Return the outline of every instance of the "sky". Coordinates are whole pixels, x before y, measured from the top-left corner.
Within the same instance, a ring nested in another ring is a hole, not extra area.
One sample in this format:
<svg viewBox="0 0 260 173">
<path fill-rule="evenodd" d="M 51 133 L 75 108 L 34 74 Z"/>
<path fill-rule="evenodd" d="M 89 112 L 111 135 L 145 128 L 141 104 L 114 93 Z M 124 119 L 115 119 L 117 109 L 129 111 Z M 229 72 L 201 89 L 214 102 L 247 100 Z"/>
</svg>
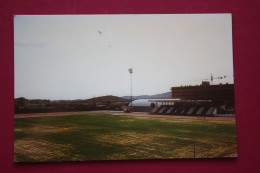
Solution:
<svg viewBox="0 0 260 173">
<path fill-rule="evenodd" d="M 232 23 L 231 14 L 172 14 L 150 15 L 145 15 L 18 15 L 14 16 L 14 36 L 15 98 L 24 97 L 30 99 L 48 99 L 52 100 L 75 99 L 86 99 L 105 95 L 128 96 L 131 92 L 131 75 L 127 70 L 133 67 L 132 80 L 132 94 L 136 96 L 158 94 L 170 91 L 171 87 L 189 85 L 199 85 L 202 81 L 209 80 L 212 73 L 214 78 L 227 76 L 224 80 L 217 79 L 213 80 L 213 84 L 226 83 L 233 83 Z"/>
</svg>

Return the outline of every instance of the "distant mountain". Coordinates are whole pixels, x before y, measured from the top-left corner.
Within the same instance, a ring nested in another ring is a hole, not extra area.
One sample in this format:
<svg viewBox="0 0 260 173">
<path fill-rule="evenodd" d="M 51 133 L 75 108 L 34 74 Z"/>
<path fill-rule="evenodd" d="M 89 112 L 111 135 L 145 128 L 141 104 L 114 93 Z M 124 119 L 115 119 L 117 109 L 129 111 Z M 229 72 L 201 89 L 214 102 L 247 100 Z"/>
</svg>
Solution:
<svg viewBox="0 0 260 173">
<path fill-rule="evenodd" d="M 94 97 L 89 99 L 83 99 L 67 100 L 52 100 L 52 102 L 57 102 L 72 103 L 86 103 L 101 102 L 127 102 L 131 101 L 126 98 L 119 97 L 111 95 L 107 95 L 107 96 Z"/>
<path fill-rule="evenodd" d="M 102 102 L 129 102 L 131 98 L 131 96 L 127 96 L 119 97 L 111 95 L 106 95 L 108 96 L 93 97 L 95 98 L 85 99 L 67 100 L 52 100 L 52 102 L 56 102 L 73 103 L 85 103 Z M 151 95 L 147 95 L 133 96 L 134 101 L 136 99 L 172 99 L 171 92 L 166 92 L 166 93 Z"/>
<path fill-rule="evenodd" d="M 109 102 L 107 101 L 112 102 L 125 102 L 130 101 L 126 98 L 118 97 L 116 96 L 108 95 L 106 96 L 96 97 L 89 99 L 85 100 L 85 102 Z"/>
<path fill-rule="evenodd" d="M 172 97 L 171 92 L 166 92 L 166 93 L 151 95 L 147 95 L 133 96 L 133 99 L 171 99 Z M 131 96 L 124 96 L 121 98 L 127 99 L 131 99 Z"/>
</svg>

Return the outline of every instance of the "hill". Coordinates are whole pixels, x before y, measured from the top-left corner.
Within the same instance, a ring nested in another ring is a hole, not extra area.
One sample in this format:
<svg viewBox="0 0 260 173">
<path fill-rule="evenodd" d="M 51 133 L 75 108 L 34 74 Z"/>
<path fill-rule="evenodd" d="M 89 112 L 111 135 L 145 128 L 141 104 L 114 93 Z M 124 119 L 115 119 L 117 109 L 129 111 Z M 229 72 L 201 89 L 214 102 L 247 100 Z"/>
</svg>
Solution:
<svg viewBox="0 0 260 173">
<path fill-rule="evenodd" d="M 129 100 L 130 99 L 115 96 L 109 95 L 105 96 L 96 97 L 89 99 L 85 100 L 85 102 L 128 102 Z"/>
<path fill-rule="evenodd" d="M 166 93 L 151 95 L 147 95 L 133 96 L 133 99 L 171 99 L 172 97 L 171 92 L 166 92 Z M 121 98 L 127 99 L 131 99 L 131 96 L 124 96 Z"/>
</svg>

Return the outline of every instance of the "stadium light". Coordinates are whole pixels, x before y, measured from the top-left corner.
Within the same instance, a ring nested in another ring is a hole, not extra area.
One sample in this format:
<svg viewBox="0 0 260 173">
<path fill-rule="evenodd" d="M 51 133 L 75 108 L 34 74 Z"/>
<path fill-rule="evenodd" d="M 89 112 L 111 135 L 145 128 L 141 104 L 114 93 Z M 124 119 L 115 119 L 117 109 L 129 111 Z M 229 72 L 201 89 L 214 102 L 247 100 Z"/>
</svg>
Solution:
<svg viewBox="0 0 260 173">
<path fill-rule="evenodd" d="M 132 68 L 128 69 L 128 70 L 130 74 L 130 82 L 131 80 L 130 86 L 131 100 L 131 108 L 132 106 L 132 78 L 133 68 Z"/>
</svg>

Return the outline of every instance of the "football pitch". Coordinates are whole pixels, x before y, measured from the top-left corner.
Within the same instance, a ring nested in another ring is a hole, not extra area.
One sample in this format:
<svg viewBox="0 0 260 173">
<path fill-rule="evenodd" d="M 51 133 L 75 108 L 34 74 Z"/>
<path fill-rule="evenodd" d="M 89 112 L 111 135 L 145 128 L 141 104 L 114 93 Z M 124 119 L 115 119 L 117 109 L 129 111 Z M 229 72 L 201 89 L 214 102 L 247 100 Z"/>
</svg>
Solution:
<svg viewBox="0 0 260 173">
<path fill-rule="evenodd" d="M 15 118 L 14 141 L 14 162 L 39 162 L 62 161 L 78 161 L 101 160 L 116 160 L 139 159 L 163 159 L 186 158 L 215 158 L 228 157 L 237 152 L 236 131 L 235 121 L 223 121 L 203 119 L 176 118 L 158 117 L 137 117 L 125 115 L 111 115 L 107 114 L 88 113 L 88 114 L 60 116 Z"/>
</svg>

